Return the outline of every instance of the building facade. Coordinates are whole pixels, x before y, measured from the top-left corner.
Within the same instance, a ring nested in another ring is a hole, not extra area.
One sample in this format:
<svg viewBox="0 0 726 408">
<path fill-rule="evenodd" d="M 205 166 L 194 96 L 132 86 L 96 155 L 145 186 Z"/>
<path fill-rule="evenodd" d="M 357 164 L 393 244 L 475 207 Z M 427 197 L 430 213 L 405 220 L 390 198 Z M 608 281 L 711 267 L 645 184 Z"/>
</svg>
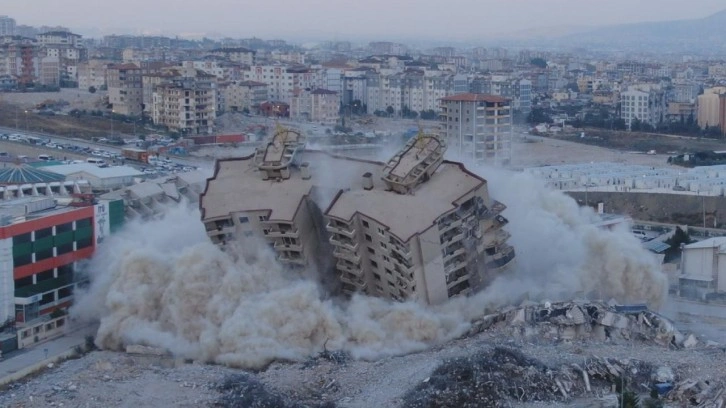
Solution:
<svg viewBox="0 0 726 408">
<path fill-rule="evenodd" d="M 106 82 L 108 89 L 108 98 L 114 112 L 118 114 L 129 116 L 138 116 L 142 114 L 143 110 L 143 102 L 142 71 L 141 67 L 135 64 L 127 63 L 129 64 L 119 64 L 107 66 L 106 75 Z"/>
<path fill-rule="evenodd" d="M 202 74 L 195 77 L 176 78 L 170 81 L 157 85 L 153 94 L 153 106 L 152 117 L 154 124 L 165 126 L 171 131 L 188 135 L 213 133 L 217 107 L 217 96 L 216 81 L 212 75 Z"/>
<path fill-rule="evenodd" d="M 457 153 L 462 160 L 471 160 L 477 164 L 500 165 L 509 165 L 512 155 L 512 112 L 510 100 L 499 96 L 471 93 L 466 93 L 447 97 L 441 99 L 440 124 L 440 135 Z"/>
<path fill-rule="evenodd" d="M 311 91 L 305 90 L 297 92 L 293 98 L 290 107 L 290 117 L 316 122 L 326 125 L 334 125 L 337 121 L 339 117 L 340 99 L 337 93 L 333 91 L 324 89 L 316 89 Z"/>
<path fill-rule="evenodd" d="M 251 81 L 235 81 L 226 85 L 221 91 L 224 99 L 224 103 L 226 111 L 237 112 L 241 112 L 246 109 L 251 112 L 255 110 L 260 104 L 268 99 L 268 93 L 267 84 L 261 82 Z"/>
</svg>

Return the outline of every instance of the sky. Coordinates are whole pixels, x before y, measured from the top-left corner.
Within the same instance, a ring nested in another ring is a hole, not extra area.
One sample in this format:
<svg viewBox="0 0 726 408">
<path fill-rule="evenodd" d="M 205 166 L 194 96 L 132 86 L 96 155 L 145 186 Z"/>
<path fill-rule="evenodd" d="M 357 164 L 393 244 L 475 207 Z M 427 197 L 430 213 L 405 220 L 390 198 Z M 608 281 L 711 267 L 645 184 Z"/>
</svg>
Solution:
<svg viewBox="0 0 726 408">
<path fill-rule="evenodd" d="M 196 36 L 202 35 L 244 38 L 255 36 L 267 39 L 278 38 L 294 42 L 296 38 L 302 40 L 375 40 L 386 39 L 459 40 L 468 41 L 488 37 L 498 37 L 513 33 L 552 32 L 565 27 L 593 27 L 634 22 L 700 18 L 726 9 L 724 0 L 608 0 L 604 1 L 580 0 L 276 0 L 272 1 L 206 0 L 189 1 L 169 0 L 129 0 L 119 1 L 97 0 L 3 0 L 0 13 L 15 18 L 18 24 L 64 26 L 86 36 L 98 36 L 106 34 L 154 34 Z"/>
</svg>

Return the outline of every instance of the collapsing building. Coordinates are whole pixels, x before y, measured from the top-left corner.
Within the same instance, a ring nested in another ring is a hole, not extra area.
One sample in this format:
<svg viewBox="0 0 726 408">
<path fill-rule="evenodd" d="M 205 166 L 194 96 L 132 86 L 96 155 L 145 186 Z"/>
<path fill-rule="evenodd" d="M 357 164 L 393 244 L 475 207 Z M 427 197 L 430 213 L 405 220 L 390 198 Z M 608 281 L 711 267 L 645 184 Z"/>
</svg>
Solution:
<svg viewBox="0 0 726 408">
<path fill-rule="evenodd" d="M 202 218 L 211 241 L 223 247 L 255 235 L 263 237 L 276 252 L 280 262 L 295 268 L 312 267 L 334 271 L 341 289 L 350 294 L 357 292 L 397 300 L 413 299 L 423 303 L 436 304 L 458 295 L 466 295 L 485 286 L 514 260 L 514 249 L 507 244 L 508 235 L 502 228 L 508 221 L 500 214 L 506 207 L 489 196 L 486 180 L 468 171 L 463 164 L 444 160 L 445 143 L 437 136 L 418 134 L 386 163 L 353 159 L 305 149 L 305 136 L 293 130 L 279 129 L 268 144 L 247 157 L 219 160 L 200 200 Z"/>
</svg>

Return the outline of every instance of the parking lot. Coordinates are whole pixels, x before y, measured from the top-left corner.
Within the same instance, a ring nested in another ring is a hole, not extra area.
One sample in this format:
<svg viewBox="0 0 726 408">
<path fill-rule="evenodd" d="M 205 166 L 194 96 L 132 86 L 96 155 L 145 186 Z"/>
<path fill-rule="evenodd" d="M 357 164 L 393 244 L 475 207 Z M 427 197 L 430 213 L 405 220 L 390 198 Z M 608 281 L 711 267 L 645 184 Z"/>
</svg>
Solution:
<svg viewBox="0 0 726 408">
<path fill-rule="evenodd" d="M 5 162 L 14 159 L 20 162 L 28 163 L 42 161 L 59 161 L 67 164 L 87 162 L 103 167 L 127 165 L 138 169 L 148 176 L 155 177 L 196 170 L 197 166 L 164 156 L 150 156 L 147 163 L 131 160 L 122 155 L 122 149 L 126 147 L 136 147 L 135 143 L 141 141 L 135 140 L 123 145 L 104 145 L 100 143 L 92 143 L 84 141 L 78 141 L 21 132 L 0 130 L 0 155 L 6 157 Z M 161 143 L 172 141 L 164 139 Z"/>
</svg>

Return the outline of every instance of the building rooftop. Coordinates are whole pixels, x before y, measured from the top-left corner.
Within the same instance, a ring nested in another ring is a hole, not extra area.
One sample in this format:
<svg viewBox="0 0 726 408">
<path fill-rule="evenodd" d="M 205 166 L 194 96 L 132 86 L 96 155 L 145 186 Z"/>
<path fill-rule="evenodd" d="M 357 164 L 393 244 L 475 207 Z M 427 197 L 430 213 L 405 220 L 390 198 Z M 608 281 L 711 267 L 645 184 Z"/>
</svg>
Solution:
<svg viewBox="0 0 726 408">
<path fill-rule="evenodd" d="M 89 174 L 100 179 L 123 177 L 133 177 L 142 176 L 143 173 L 129 166 L 98 167 L 97 165 L 90 163 L 79 163 L 75 164 L 70 164 L 46 167 L 47 171 L 67 176 L 82 172 Z"/>
<path fill-rule="evenodd" d="M 362 188 L 361 178 L 364 173 L 371 172 L 378 181 L 381 177 L 382 163 L 344 158 L 319 151 L 305 150 L 302 158 L 309 163 L 310 179 L 304 181 L 300 171 L 291 171 L 290 179 L 278 181 L 274 179 L 263 180 L 260 172 L 253 162 L 254 154 L 246 157 L 218 160 L 214 175 L 209 181 L 201 199 L 203 218 L 225 217 L 232 213 L 241 211 L 270 210 L 270 220 L 292 220 L 303 197 L 310 194 L 314 186 L 321 191 L 331 191 L 326 201 L 331 201 L 341 188 Z"/>
<path fill-rule="evenodd" d="M 65 180 L 65 176 L 56 172 L 52 172 L 45 170 L 22 164 L 15 164 L 0 169 L 0 185 L 25 184 L 55 182 Z"/>
<path fill-rule="evenodd" d="M 444 161 L 430 179 L 417 187 L 415 194 L 398 194 L 394 192 L 385 190 L 385 185 L 380 181 L 372 190 L 354 189 L 342 193 L 325 214 L 345 220 L 350 220 L 356 212 L 361 212 L 383 224 L 389 226 L 391 232 L 404 241 L 408 241 L 414 234 L 424 231 L 433 225 L 435 220 L 443 214 L 457 207 L 453 204 L 463 196 L 485 184 L 485 180 L 467 171 L 461 163 Z"/>
<path fill-rule="evenodd" d="M 500 96 L 484 94 L 474 93 L 464 93 L 441 98 L 441 101 L 466 102 L 478 102 L 501 103 L 505 103 L 511 101 L 508 99 Z"/>
<path fill-rule="evenodd" d="M 685 248 L 690 249 L 718 248 L 719 248 L 719 252 L 726 253 L 726 237 L 715 237 L 696 242 L 685 246 Z"/>
</svg>

